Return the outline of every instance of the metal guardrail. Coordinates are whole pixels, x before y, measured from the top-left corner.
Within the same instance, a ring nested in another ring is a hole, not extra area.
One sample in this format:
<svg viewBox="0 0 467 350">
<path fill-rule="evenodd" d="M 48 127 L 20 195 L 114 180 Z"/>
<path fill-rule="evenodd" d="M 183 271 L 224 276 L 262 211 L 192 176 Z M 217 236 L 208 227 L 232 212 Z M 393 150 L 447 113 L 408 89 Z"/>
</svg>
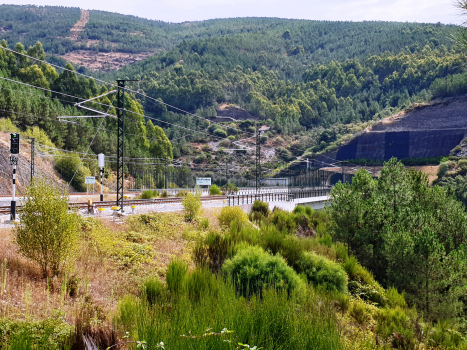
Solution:
<svg viewBox="0 0 467 350">
<path fill-rule="evenodd" d="M 288 192 L 274 192 L 270 193 L 259 193 L 255 194 L 235 195 L 228 195 L 228 206 L 240 205 L 251 204 L 256 200 L 263 201 L 290 201 L 292 198 Z"/>
</svg>

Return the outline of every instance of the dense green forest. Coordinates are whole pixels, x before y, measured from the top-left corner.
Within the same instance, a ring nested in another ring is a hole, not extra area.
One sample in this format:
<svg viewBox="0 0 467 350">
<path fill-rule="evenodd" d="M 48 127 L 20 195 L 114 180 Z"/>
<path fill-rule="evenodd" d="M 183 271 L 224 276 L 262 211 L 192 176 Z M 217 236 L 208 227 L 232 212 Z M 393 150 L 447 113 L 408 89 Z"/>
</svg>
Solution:
<svg viewBox="0 0 467 350">
<path fill-rule="evenodd" d="M 11 19 L 12 26 L 6 19 L 0 37 L 8 39 L 10 49 L 20 40 L 32 53 L 38 39 L 43 43 L 42 56 L 54 63 L 67 64 L 57 55 L 77 49 L 130 52 L 156 50 L 161 53 L 111 73 L 91 71 L 82 66 L 74 69 L 111 82 L 123 77 L 141 80 L 130 87 L 178 108 L 198 115 L 203 118 L 195 118 L 138 95 L 130 96 L 138 113 L 147 115 L 155 125 L 161 127 L 172 142 L 173 156 L 189 163 L 217 165 L 230 159 L 228 153 L 216 151 L 206 144 L 225 139 L 219 148 L 229 147 L 229 142 L 251 136 L 255 124 L 251 122 L 236 122 L 220 126 L 203 119 L 217 116 L 218 105 L 225 103 L 242 107 L 256 119 L 272 128 L 262 137 L 265 145 L 276 149 L 276 157 L 265 164 L 271 168 L 283 165 L 301 155 L 335 149 L 339 143 L 371 122 L 400 111 L 415 102 L 429 101 L 433 97 L 453 96 L 467 91 L 463 72 L 464 52 L 449 39 L 456 27 L 437 24 L 424 24 L 381 22 L 327 22 L 265 18 L 240 18 L 173 24 L 104 12 L 90 11 L 90 17 L 78 42 L 71 42 L 64 28 L 78 20 L 80 15 L 78 9 L 66 8 L 3 5 L 1 15 Z M 67 97 L 53 96 L 37 97 L 15 94 L 15 99 L 35 102 L 11 102 L 7 94 L 13 94 L 11 90 L 2 89 L 0 93 L 5 109 L 21 112 L 21 105 L 29 106 L 22 113 L 39 115 L 35 120 L 17 115 L 11 117 L 23 128 L 39 124 L 57 146 L 71 150 L 83 150 L 91 140 L 98 121 L 82 121 L 87 127 L 57 122 L 32 105 L 43 103 L 68 110 L 67 114 L 81 113 L 72 106 Z M 6 72 L 7 76 L 35 85 L 85 98 L 98 95 L 105 91 L 91 80 L 76 77 L 47 68 L 35 69 L 30 61 L 27 66 Z M 92 150 L 111 154 L 115 152 L 114 133 L 99 132 Z M 141 157 L 151 155 L 149 143 L 130 142 L 130 156 Z M 147 138 L 147 117 L 132 133 L 139 139 Z M 60 19 L 55 21 L 55 26 L 40 31 L 34 26 L 43 26 L 52 15 Z M 239 153 L 234 157 L 244 165 L 249 165 L 247 157 Z M 27 89 L 28 94 L 39 93 L 31 88 L 16 86 L 18 90 Z M 87 40 L 92 40 L 92 47 L 85 47 Z M 23 46 L 16 46 L 16 51 L 24 50 Z M 61 83 L 66 75 L 69 82 Z M 202 146 L 192 147 L 193 142 Z M 11 116 L 4 111 L 2 116 Z"/>
</svg>

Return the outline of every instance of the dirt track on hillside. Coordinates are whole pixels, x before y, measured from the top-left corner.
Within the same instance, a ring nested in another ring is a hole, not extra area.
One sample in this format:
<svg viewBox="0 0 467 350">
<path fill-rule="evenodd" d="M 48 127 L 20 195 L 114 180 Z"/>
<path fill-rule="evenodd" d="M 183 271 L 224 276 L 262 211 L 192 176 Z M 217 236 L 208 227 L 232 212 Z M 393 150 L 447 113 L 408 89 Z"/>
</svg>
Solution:
<svg viewBox="0 0 467 350">
<path fill-rule="evenodd" d="M 81 33 L 84 29 L 86 25 L 89 20 L 89 11 L 85 10 L 81 10 L 81 17 L 78 21 L 70 30 L 70 34 L 69 38 L 74 41 L 78 41 L 78 39 Z"/>
</svg>

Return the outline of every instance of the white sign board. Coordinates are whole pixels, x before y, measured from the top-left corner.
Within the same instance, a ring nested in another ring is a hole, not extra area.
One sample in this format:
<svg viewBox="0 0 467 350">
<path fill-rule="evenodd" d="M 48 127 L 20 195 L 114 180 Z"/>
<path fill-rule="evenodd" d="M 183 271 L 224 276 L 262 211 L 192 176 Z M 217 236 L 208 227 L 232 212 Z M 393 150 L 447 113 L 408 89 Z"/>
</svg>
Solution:
<svg viewBox="0 0 467 350">
<path fill-rule="evenodd" d="M 201 186 L 210 186 L 211 184 L 211 178 L 196 178 L 196 185 Z"/>
<path fill-rule="evenodd" d="M 96 182 L 96 181 L 95 177 L 85 177 L 85 184 L 95 184 Z"/>
</svg>

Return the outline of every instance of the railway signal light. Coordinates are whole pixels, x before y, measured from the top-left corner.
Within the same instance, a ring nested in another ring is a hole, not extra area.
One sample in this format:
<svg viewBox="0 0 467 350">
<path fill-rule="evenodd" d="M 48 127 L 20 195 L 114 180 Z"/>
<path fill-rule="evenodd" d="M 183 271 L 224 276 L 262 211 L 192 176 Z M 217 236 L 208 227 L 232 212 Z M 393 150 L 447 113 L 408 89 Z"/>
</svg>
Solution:
<svg viewBox="0 0 467 350">
<path fill-rule="evenodd" d="M 20 134 L 18 133 L 11 133 L 10 136 L 10 153 L 13 154 L 19 154 L 20 140 Z"/>
</svg>

